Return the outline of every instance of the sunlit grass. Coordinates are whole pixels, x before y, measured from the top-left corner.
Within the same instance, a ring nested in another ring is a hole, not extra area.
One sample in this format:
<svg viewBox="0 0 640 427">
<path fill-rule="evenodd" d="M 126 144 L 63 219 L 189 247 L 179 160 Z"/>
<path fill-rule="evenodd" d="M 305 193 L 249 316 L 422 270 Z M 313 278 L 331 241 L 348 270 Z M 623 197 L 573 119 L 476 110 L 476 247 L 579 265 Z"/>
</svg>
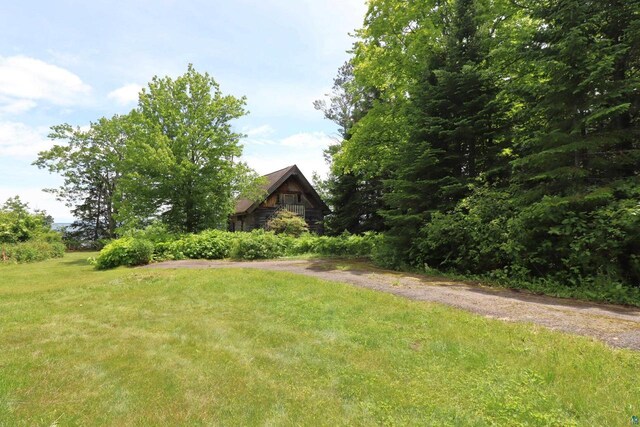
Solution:
<svg viewBox="0 0 640 427">
<path fill-rule="evenodd" d="M 629 351 L 612 349 L 588 339 L 552 332 L 533 326 L 501 323 L 435 304 L 409 301 L 390 295 L 290 274 L 249 270 L 117 270 L 98 273 L 83 263 L 88 254 L 73 254 L 57 261 L 0 268 L 0 425 L 181 425 L 215 424 L 230 425 L 370 425 L 374 424 L 471 425 L 629 425 L 631 415 L 640 414 L 639 354 Z"/>
</svg>

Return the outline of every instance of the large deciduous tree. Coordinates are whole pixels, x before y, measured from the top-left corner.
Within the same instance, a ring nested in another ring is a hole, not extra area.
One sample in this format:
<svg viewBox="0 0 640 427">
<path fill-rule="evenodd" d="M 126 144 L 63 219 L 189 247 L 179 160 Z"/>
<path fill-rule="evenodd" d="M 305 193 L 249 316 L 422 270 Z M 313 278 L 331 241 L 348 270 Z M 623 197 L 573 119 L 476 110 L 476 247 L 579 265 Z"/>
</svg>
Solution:
<svg viewBox="0 0 640 427">
<path fill-rule="evenodd" d="M 241 155 L 240 135 L 232 130 L 231 121 L 245 114 L 245 99 L 223 95 L 214 79 L 206 73 L 202 74 L 189 65 L 187 72 L 175 79 L 155 77 L 140 94 L 138 107 L 126 115 L 100 119 L 87 129 L 75 128 L 67 124 L 53 126 L 50 138 L 60 143 L 40 153 L 34 165 L 62 175 L 64 182 L 60 188 L 49 190 L 70 206 L 76 219 L 72 228 L 81 239 L 92 241 L 115 237 L 119 230 L 142 226 L 154 220 L 160 220 L 176 231 L 193 232 L 208 228 L 225 226 L 235 198 L 240 194 L 252 196 L 258 188 L 256 174 L 237 158 Z"/>
<path fill-rule="evenodd" d="M 246 189 L 250 171 L 246 165 L 238 161 L 242 148 L 240 144 L 241 134 L 232 131 L 231 121 L 245 114 L 245 99 L 222 94 L 216 81 L 207 73 L 201 74 L 190 65 L 186 73 L 174 79 L 167 77 L 161 78 L 155 77 L 140 94 L 138 108 L 134 115 L 137 124 L 130 138 L 127 153 L 127 168 L 122 187 L 122 219 L 129 224 L 157 217 L 176 231 L 191 232 L 225 225 L 233 206 L 235 196 Z"/>
</svg>

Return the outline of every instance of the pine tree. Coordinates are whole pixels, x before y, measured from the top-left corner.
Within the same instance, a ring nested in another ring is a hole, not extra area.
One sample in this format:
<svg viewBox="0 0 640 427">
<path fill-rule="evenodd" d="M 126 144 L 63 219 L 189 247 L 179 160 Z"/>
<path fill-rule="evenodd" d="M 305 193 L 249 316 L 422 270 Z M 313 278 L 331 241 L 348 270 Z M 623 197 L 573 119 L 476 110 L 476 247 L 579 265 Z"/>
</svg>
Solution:
<svg viewBox="0 0 640 427">
<path fill-rule="evenodd" d="M 400 251 L 407 251 L 419 228 L 427 222 L 433 213 L 450 211 L 468 192 L 469 184 L 481 175 L 492 177 L 500 170 L 501 163 L 497 154 L 501 147 L 496 141 L 497 123 L 500 112 L 497 101 L 498 86 L 487 64 L 488 45 L 487 34 L 480 33 L 481 19 L 476 8 L 476 0 L 457 0 L 441 12 L 443 40 L 439 51 L 432 52 L 425 60 L 423 70 L 412 91 L 409 115 L 412 132 L 396 161 L 394 176 L 388 182 L 384 200 L 392 207 L 384 213 Z"/>
<path fill-rule="evenodd" d="M 326 187 L 327 201 L 333 212 L 326 218 L 325 233 L 336 235 L 346 231 L 356 234 L 368 231 L 381 231 L 384 227 L 382 218 L 378 212 L 382 206 L 382 178 L 377 176 L 371 176 L 364 173 L 343 168 L 335 160 L 344 142 L 349 140 L 351 136 L 351 131 L 355 123 L 365 115 L 375 97 L 375 91 L 364 89 L 358 86 L 354 80 L 354 71 L 352 62 L 347 62 L 340 68 L 337 76 L 334 80 L 333 89 L 328 101 L 320 100 L 314 103 L 315 108 L 323 112 L 326 118 L 337 124 L 340 138 L 340 143 L 327 149 L 325 153 L 326 160 L 331 164 L 330 173 L 323 185 Z"/>
<path fill-rule="evenodd" d="M 640 152 L 638 118 L 638 110 L 640 106 L 639 79 L 637 69 L 640 58 L 640 4 L 639 0 L 617 1 L 554 0 L 537 4 L 533 14 L 540 22 L 536 37 L 526 47 L 526 60 L 542 70 L 543 79 L 531 82 L 526 89 L 529 115 L 532 119 L 525 125 L 529 130 L 528 138 L 521 141 L 516 148 L 520 158 L 513 163 L 516 168 L 516 180 L 520 183 L 527 204 L 546 195 L 569 196 L 588 192 L 618 180 L 636 176 L 639 170 Z"/>
<path fill-rule="evenodd" d="M 59 189 L 47 189 L 70 207 L 75 219 L 70 232 L 74 237 L 86 242 L 96 242 L 102 239 L 108 239 L 116 237 L 117 220 L 118 190 L 124 167 L 125 148 L 127 139 L 126 130 L 131 117 L 117 115 L 109 119 L 103 118 L 92 124 L 88 130 L 74 128 L 67 124 L 53 126 L 49 137 L 53 140 L 63 140 L 65 144 L 55 145 L 50 149 L 39 153 L 38 159 L 33 163 L 39 167 L 63 175 L 64 183 Z"/>
</svg>

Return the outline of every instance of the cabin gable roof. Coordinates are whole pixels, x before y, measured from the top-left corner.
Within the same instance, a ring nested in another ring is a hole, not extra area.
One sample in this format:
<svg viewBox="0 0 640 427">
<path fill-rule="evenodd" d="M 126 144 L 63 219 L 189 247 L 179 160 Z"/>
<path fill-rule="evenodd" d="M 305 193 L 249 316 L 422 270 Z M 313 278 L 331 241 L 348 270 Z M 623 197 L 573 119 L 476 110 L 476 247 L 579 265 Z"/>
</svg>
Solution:
<svg viewBox="0 0 640 427">
<path fill-rule="evenodd" d="M 305 192 L 315 201 L 325 214 L 331 211 L 313 187 L 304 176 L 296 165 L 293 165 L 263 176 L 267 180 L 263 187 L 266 193 L 264 197 L 260 200 L 255 202 L 247 199 L 240 199 L 237 201 L 234 214 L 238 215 L 251 213 L 260 206 L 263 201 L 274 193 L 285 181 L 291 177 L 296 177 L 302 186 Z"/>
</svg>

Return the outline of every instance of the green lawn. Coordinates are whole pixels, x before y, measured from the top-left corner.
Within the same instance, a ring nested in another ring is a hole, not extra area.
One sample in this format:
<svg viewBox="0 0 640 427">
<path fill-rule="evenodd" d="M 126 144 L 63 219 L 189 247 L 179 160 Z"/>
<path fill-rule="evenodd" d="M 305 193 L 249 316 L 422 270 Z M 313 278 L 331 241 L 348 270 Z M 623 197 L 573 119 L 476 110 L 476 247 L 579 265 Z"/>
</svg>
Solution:
<svg viewBox="0 0 640 427">
<path fill-rule="evenodd" d="M 63 259 L 28 265 L 0 266 L 0 425 L 50 426 L 89 425 L 375 425 L 573 425 L 604 426 L 629 425 L 631 416 L 640 414 L 640 353 L 613 349 L 588 339 L 551 332 L 541 328 L 491 320 L 439 305 L 408 301 L 394 296 L 290 274 L 244 270 L 134 270 L 94 271 L 83 261 L 88 254 L 69 254 Z"/>
</svg>

